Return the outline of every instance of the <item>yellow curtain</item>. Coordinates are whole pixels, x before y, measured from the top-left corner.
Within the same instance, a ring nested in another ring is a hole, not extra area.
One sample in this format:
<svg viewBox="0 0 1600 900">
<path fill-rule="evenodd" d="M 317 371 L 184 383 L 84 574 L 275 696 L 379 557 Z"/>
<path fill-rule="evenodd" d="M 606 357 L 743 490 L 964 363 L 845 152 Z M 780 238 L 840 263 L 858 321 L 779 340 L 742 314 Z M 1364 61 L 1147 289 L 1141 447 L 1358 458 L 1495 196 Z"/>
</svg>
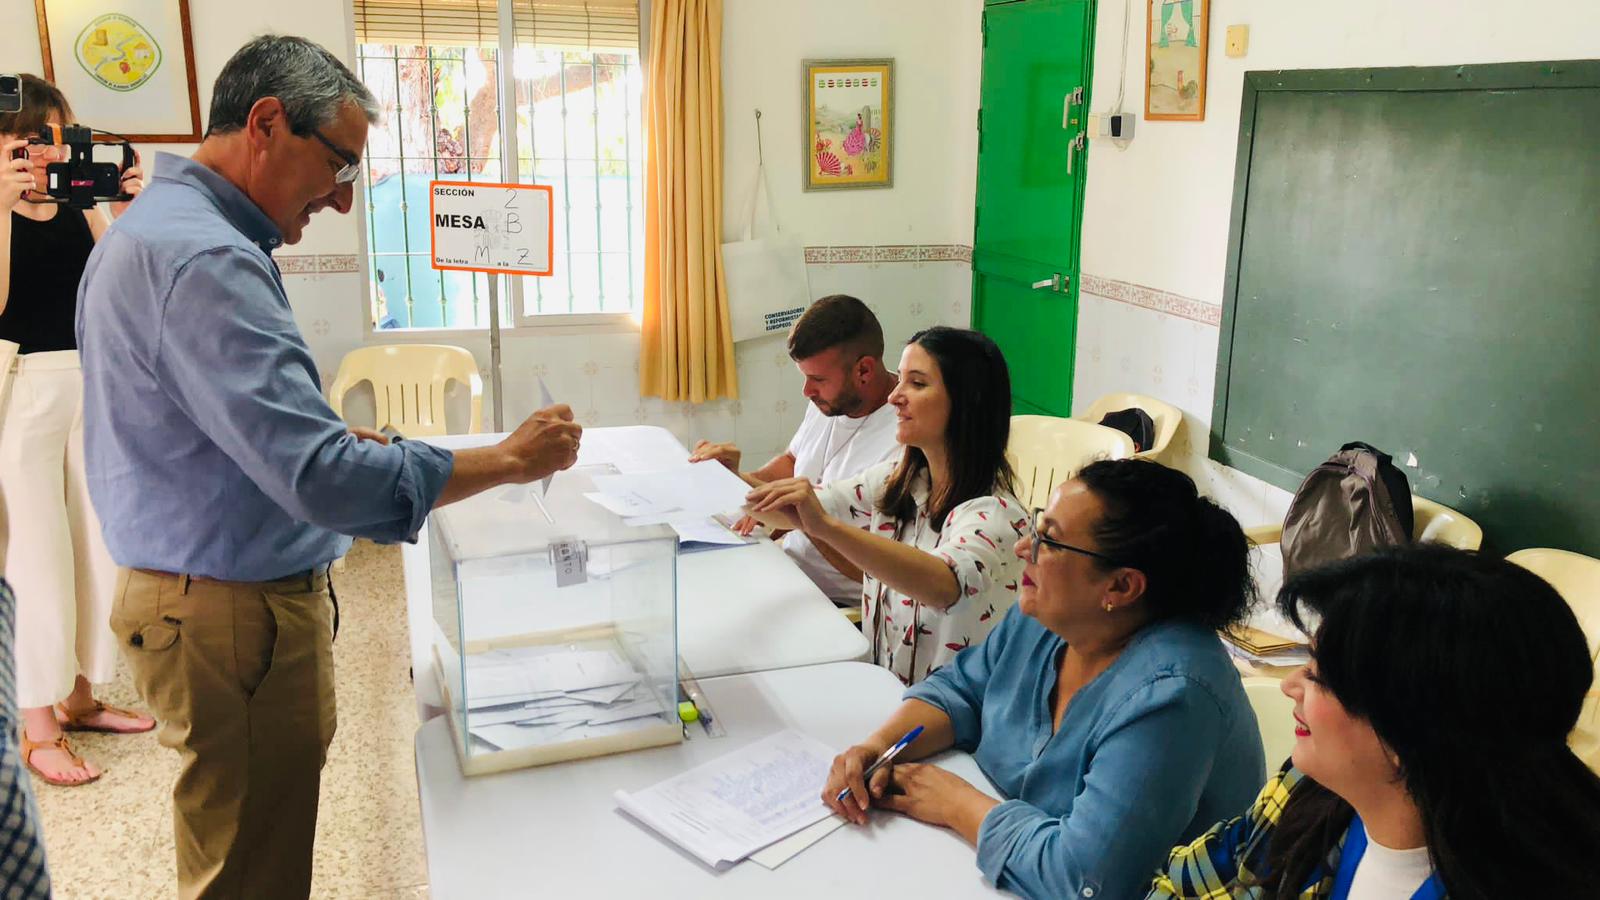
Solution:
<svg viewBox="0 0 1600 900">
<path fill-rule="evenodd" d="M 641 394 L 670 400 L 699 402 L 738 395 L 726 286 L 721 257 L 722 161 L 720 63 L 722 0 L 658 0 L 652 5 L 644 119 L 647 157 L 645 187 L 645 262 L 640 374 Z"/>
</svg>

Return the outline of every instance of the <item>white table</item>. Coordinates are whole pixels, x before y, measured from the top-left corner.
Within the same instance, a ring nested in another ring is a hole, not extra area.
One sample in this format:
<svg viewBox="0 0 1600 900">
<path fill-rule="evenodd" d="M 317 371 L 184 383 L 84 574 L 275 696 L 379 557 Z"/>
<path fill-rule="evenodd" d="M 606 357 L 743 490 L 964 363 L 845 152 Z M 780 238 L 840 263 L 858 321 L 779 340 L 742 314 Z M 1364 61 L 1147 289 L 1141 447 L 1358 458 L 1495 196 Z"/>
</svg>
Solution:
<svg viewBox="0 0 1600 900">
<path fill-rule="evenodd" d="M 865 638 L 773 541 L 762 541 L 752 545 L 681 554 L 678 561 L 678 617 L 679 653 L 685 665 L 699 678 L 866 658 L 870 646 Z M 437 629 L 432 618 L 428 532 L 425 525 L 416 544 L 403 546 L 402 557 L 411 639 L 412 664 L 421 718 L 436 714 L 442 702 L 434 674 L 432 644 Z M 612 463 L 624 471 L 646 471 L 683 461 L 688 453 L 670 432 L 655 426 L 586 429 L 579 465 Z M 428 438 L 429 442 L 454 450 L 497 442 L 503 435 L 481 434 Z"/>
<path fill-rule="evenodd" d="M 416 745 L 418 782 L 431 892 L 436 900 L 491 897 L 606 898 L 850 898 L 995 896 L 976 869 L 975 850 L 952 832 L 889 813 L 876 813 L 865 829 L 846 825 L 773 871 L 747 860 L 719 874 L 615 809 L 613 791 L 641 789 L 785 728 L 794 727 L 840 750 L 871 733 L 898 706 L 904 688 L 888 671 L 865 663 L 847 662 L 707 679 L 701 685 L 728 733 L 713 740 L 691 726 L 692 739 L 678 745 L 472 778 L 461 776 L 446 720 L 438 717 L 419 728 Z M 950 751 L 934 761 L 992 795 L 999 796 L 969 755 Z"/>
</svg>

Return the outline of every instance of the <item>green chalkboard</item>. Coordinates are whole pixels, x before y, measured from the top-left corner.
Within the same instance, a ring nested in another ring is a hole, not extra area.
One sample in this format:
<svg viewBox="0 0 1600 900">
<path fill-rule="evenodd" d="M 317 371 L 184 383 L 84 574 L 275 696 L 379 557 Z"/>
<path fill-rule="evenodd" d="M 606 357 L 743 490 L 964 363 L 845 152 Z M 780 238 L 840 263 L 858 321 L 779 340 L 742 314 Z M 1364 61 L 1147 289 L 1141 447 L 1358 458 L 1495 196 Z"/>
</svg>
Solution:
<svg viewBox="0 0 1600 900">
<path fill-rule="evenodd" d="M 1454 67 L 1246 73 L 1211 435 L 1211 457 L 1288 489 L 1347 440 L 1365 440 L 1393 454 L 1417 492 L 1478 520 L 1493 551 L 1548 545 L 1600 556 L 1600 86 L 1600 60 Z"/>
</svg>

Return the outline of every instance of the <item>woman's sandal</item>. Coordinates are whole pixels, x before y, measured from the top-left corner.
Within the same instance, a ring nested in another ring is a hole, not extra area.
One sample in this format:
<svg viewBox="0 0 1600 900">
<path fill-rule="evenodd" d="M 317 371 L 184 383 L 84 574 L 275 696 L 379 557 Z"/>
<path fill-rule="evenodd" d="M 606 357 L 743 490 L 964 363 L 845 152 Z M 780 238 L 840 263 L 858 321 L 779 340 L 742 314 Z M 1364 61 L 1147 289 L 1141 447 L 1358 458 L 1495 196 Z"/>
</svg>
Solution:
<svg viewBox="0 0 1600 900">
<path fill-rule="evenodd" d="M 21 736 L 21 756 L 26 767 L 47 783 L 55 786 L 68 787 L 84 785 L 98 780 L 103 773 L 99 773 L 82 780 L 65 779 L 53 776 L 34 765 L 30 759 L 34 751 L 52 749 L 59 750 L 68 757 L 74 767 L 85 768 L 85 761 L 74 752 L 65 733 L 52 740 L 44 741 L 34 741 L 29 739 L 24 731 Z"/>
<path fill-rule="evenodd" d="M 101 714 L 107 714 L 132 719 L 147 718 L 141 714 L 96 701 L 93 708 L 83 712 L 74 713 L 61 703 L 55 704 L 56 719 L 63 731 L 108 733 L 113 734 L 137 734 L 152 730 L 155 726 L 154 721 L 149 727 L 125 729 L 86 724 L 88 719 Z"/>
</svg>

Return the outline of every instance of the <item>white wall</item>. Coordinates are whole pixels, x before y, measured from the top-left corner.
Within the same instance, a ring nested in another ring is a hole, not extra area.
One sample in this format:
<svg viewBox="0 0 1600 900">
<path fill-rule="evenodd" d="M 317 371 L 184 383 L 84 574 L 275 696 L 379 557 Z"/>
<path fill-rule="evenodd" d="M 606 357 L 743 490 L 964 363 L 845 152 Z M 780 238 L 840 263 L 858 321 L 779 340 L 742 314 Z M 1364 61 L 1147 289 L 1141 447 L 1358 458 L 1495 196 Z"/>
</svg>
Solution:
<svg viewBox="0 0 1600 900">
<path fill-rule="evenodd" d="M 762 109 L 762 141 L 772 199 L 782 225 L 812 245 L 970 243 L 976 166 L 976 114 L 979 90 L 981 0 L 725 0 L 723 72 L 726 237 L 734 240 L 751 193 L 756 162 L 755 108 Z M 803 193 L 804 137 L 802 60 L 809 58 L 894 58 L 896 62 L 894 189 Z"/>
<path fill-rule="evenodd" d="M 1512 6 L 1489 0 L 1396 3 L 1391 0 L 1350 0 L 1334 4 L 1285 3 L 1280 0 L 1219 0 L 1212 6 L 1205 122 L 1138 122 L 1135 138 L 1125 151 L 1096 141 L 1089 155 L 1082 252 L 1085 291 L 1080 308 L 1076 403 L 1080 408 L 1109 390 L 1133 390 L 1162 397 L 1185 408 L 1190 441 L 1181 462 L 1249 522 L 1281 518 L 1289 494 L 1204 459 L 1211 405 L 1244 71 L 1264 69 L 1439 65 L 1600 57 L 1600 5 L 1587 0 L 1532 0 Z M 1117 94 L 1124 6 L 1116 0 L 1100 0 L 1092 103 L 1096 111 L 1107 109 Z M 1135 2 L 1126 70 L 1128 108 L 1143 118 L 1144 6 Z M 1227 25 L 1250 25 L 1248 56 L 1230 60 L 1222 52 Z"/>
<path fill-rule="evenodd" d="M 980 0 L 726 0 L 724 21 L 725 234 L 735 238 L 756 165 L 753 108 L 761 107 L 768 175 L 782 223 L 810 245 L 812 296 L 842 291 L 857 294 L 877 310 L 892 346 L 926 324 L 967 324 L 970 287 L 971 215 L 975 174 Z M 571 335 L 508 333 L 503 343 L 507 422 L 513 422 L 535 406 L 538 375 L 589 424 L 657 423 L 671 428 L 686 442 L 701 437 L 732 438 L 761 460 L 782 449 L 804 410 L 797 377 L 778 337 L 737 345 L 741 400 L 696 406 L 641 399 L 637 389 L 637 333 Z M 897 67 L 895 188 L 804 194 L 800 191 L 801 60 L 828 57 L 893 57 Z M 312 221 L 302 242 L 277 254 L 297 320 L 327 381 L 345 352 L 363 343 L 366 283 L 359 218 L 325 213 Z M 221 0 L 190 0 L 202 115 L 209 105 L 211 85 L 228 57 L 249 38 L 267 31 L 298 34 L 317 41 L 350 62 L 349 6 L 339 0 L 279 0 L 265 5 Z M 0 0 L 0 71 L 41 71 L 32 0 Z M 487 374 L 487 337 L 467 332 L 429 337 L 469 347 Z M 147 160 L 154 149 L 189 154 L 192 146 L 141 147 Z M 877 249 L 906 245 L 921 248 L 913 253 Z"/>
</svg>

